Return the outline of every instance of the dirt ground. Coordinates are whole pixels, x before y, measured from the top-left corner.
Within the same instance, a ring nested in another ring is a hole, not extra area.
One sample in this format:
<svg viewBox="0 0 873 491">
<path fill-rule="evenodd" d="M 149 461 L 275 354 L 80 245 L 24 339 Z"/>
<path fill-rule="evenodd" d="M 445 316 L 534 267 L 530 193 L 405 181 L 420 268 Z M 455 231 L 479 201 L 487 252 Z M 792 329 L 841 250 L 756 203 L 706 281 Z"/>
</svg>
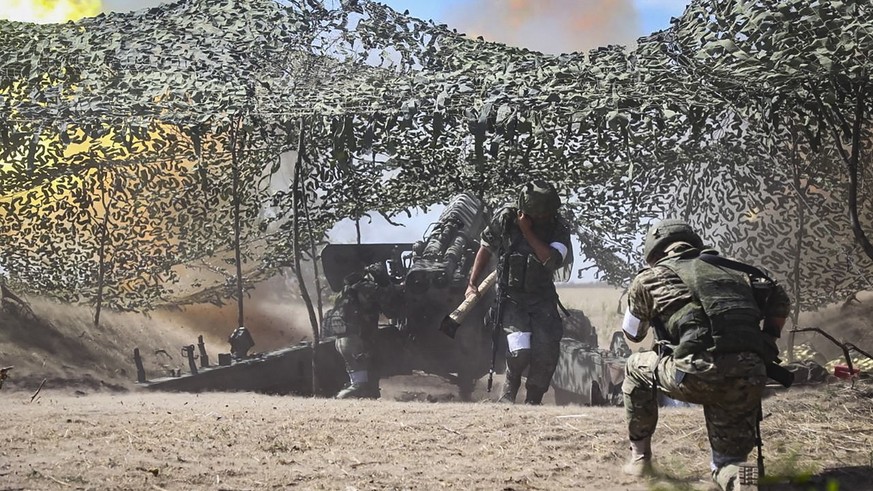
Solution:
<svg viewBox="0 0 873 491">
<path fill-rule="evenodd" d="M 385 379 L 381 401 L 348 401 L 241 393 L 176 394 L 146 392 L 135 385 L 130 351 L 136 346 L 151 354 L 164 349 L 168 355 L 151 356 L 150 372 L 167 369 L 179 360 L 178 346 L 204 333 L 211 352 L 219 351 L 227 322 L 220 311 L 205 307 L 179 312 L 157 312 L 148 317 L 132 314 L 107 314 L 99 327 L 92 327 L 90 309 L 31 299 L 38 322 L 0 316 L 0 366 L 16 365 L 0 392 L 3 430 L 0 434 L 0 490 L 89 489 L 177 490 L 342 489 L 471 489 L 538 490 L 567 489 L 638 490 L 669 489 L 710 490 L 708 449 L 701 408 L 664 408 L 653 444 L 660 478 L 636 481 L 618 472 L 626 456 L 624 410 L 616 407 L 554 406 L 550 391 L 542 407 L 497 405 L 480 382 L 472 403 L 455 402 L 454 387 L 436 376 L 421 374 Z M 834 381 L 825 385 L 774 392 L 763 402 L 766 417 L 762 425 L 766 469 L 777 490 L 873 490 L 873 385 L 868 381 Z M 562 296 L 568 306 L 585 309 L 603 339 L 614 327 L 619 292 L 581 289 Z M 272 305 L 251 315 L 261 316 L 268 330 L 256 331 L 256 340 L 277 345 L 305 336 L 305 328 L 281 328 L 295 313 Z"/>
<path fill-rule="evenodd" d="M 623 409 L 618 408 L 505 406 L 492 403 L 444 403 L 380 401 L 344 401 L 240 393 L 172 394 L 134 391 L 111 393 L 71 389 L 39 392 L 4 391 L 0 398 L 4 427 L 0 441 L 0 490 L 88 489 L 196 489 L 247 490 L 297 488 L 308 489 L 499 489 L 503 490 L 602 489 L 640 490 L 659 489 L 715 490 L 707 478 L 708 455 L 700 408 L 664 408 L 654 442 L 657 462 L 664 476 L 654 480 L 634 480 L 616 472 L 625 456 Z M 873 489 L 873 414 L 870 402 L 873 388 L 836 385 L 809 393 L 794 390 L 766 399 L 763 430 L 768 474 L 806 483 L 776 486 L 771 489 Z"/>
</svg>

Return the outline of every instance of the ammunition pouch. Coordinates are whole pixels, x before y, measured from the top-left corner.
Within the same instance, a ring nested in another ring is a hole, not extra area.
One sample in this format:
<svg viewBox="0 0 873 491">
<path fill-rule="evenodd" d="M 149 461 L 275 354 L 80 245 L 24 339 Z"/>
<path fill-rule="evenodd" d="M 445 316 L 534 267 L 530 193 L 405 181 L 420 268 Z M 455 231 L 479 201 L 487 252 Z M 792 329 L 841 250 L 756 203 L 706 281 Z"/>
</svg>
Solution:
<svg viewBox="0 0 873 491">
<path fill-rule="evenodd" d="M 528 256 L 527 254 L 513 253 L 507 257 L 507 286 L 511 289 L 520 290 L 524 290 L 527 266 Z"/>
<path fill-rule="evenodd" d="M 525 291 L 530 292 L 541 291 L 545 285 L 549 285 L 553 284 L 553 273 L 543 264 L 542 264 L 534 254 L 529 254 L 527 262 L 525 278 Z"/>
<path fill-rule="evenodd" d="M 765 346 L 764 337 L 761 332 L 760 321 L 756 312 L 732 311 L 710 318 L 714 352 L 721 353 L 728 353 L 749 351 L 759 354 L 766 361 L 769 349 Z"/>
<path fill-rule="evenodd" d="M 336 309 L 330 309 L 325 315 L 323 321 L 321 335 L 324 337 L 329 337 L 333 336 L 340 337 L 347 335 L 347 326 L 341 312 Z"/>
<path fill-rule="evenodd" d="M 698 303 L 689 303 L 671 316 L 666 326 L 663 340 L 675 340 L 678 336 L 678 341 L 673 350 L 673 357 L 682 358 L 688 355 L 699 353 L 709 350 L 714 344 L 708 327 L 709 321 Z"/>
<path fill-rule="evenodd" d="M 542 291 L 544 286 L 552 284 L 553 273 L 545 266 L 540 262 L 534 254 L 512 253 L 507 257 L 507 287 L 512 290 L 527 292 L 533 292 Z"/>
</svg>

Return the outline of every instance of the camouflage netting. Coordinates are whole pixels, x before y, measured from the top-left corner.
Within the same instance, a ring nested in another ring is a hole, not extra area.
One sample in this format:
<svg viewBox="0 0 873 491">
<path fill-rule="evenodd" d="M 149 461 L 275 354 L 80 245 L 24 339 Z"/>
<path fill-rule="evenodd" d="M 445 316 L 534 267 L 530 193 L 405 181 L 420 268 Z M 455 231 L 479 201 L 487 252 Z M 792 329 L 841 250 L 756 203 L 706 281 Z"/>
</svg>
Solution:
<svg viewBox="0 0 873 491">
<path fill-rule="evenodd" d="M 654 217 L 685 216 L 724 252 L 762 264 L 789 287 L 805 309 L 868 287 L 873 249 L 862 234 L 873 222 L 865 178 L 869 179 L 871 116 L 869 77 L 873 47 L 873 8 L 867 1 L 695 0 L 669 29 L 641 39 L 633 51 L 617 46 L 555 56 L 467 38 L 444 26 L 418 20 L 368 0 L 346 0 L 333 9 L 311 0 L 183 0 L 156 8 L 51 26 L 0 21 L 0 241 L 0 265 L 21 288 L 74 301 L 104 302 L 117 308 L 143 309 L 170 300 L 236 296 L 234 264 L 250 283 L 290 261 L 293 239 L 318 241 L 336 221 L 375 210 L 389 216 L 444 201 L 462 189 L 478 192 L 494 205 L 506 201 L 520 183 L 537 176 L 558 184 L 583 251 L 607 280 L 622 284 L 640 264 L 639 235 Z"/>
</svg>

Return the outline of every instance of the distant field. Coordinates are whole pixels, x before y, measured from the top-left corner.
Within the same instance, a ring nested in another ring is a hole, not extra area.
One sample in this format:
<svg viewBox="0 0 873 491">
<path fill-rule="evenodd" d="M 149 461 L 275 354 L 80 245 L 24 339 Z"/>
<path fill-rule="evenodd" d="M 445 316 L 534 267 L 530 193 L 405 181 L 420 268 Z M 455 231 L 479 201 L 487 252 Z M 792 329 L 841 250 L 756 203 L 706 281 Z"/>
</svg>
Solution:
<svg viewBox="0 0 873 491">
<path fill-rule="evenodd" d="M 558 287 L 558 294 L 563 305 L 569 309 L 579 309 L 583 311 L 597 331 L 599 344 L 603 346 L 607 345 L 612 333 L 620 329 L 624 311 L 626 307 L 625 300 L 623 296 L 624 290 L 602 283 L 589 283 L 585 284 Z"/>
</svg>

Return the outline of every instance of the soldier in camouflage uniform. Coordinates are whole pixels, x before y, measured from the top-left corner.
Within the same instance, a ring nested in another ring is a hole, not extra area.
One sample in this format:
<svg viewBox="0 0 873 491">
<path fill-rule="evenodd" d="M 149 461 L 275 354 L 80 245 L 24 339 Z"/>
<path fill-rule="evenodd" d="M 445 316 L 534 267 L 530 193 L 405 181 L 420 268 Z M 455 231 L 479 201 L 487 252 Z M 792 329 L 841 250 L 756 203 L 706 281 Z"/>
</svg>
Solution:
<svg viewBox="0 0 873 491">
<path fill-rule="evenodd" d="M 380 394 L 379 384 L 378 363 L 374 355 L 374 346 L 380 315 L 384 313 L 390 317 L 398 316 L 398 309 L 402 308 L 402 292 L 399 286 L 392 283 L 384 263 L 375 263 L 366 268 L 363 273 L 353 273 L 344 279 L 344 287 L 331 310 L 324 316 L 328 334 L 337 336 L 335 343 L 336 349 L 344 359 L 350 383 L 335 396 L 339 399 L 350 398 L 378 398 Z"/>
<path fill-rule="evenodd" d="M 775 284 L 763 309 L 759 308 L 747 275 L 700 259 L 701 253 L 717 255 L 716 251 L 703 249 L 701 238 L 683 221 L 670 219 L 656 224 L 647 233 L 644 254 L 649 267 L 635 276 L 628 293 L 628 306 L 623 323 L 623 330 L 630 341 L 641 342 L 651 325 L 655 327 L 660 352 L 637 352 L 628 359 L 623 389 L 632 457 L 623 470 L 630 475 L 644 475 L 651 472 L 651 441 L 658 419 L 658 391 L 673 399 L 702 405 L 711 448 L 712 477 L 723 490 L 740 490 L 739 468 L 755 445 L 755 429 L 763 388 L 767 379 L 765 362 L 775 360 L 775 344 L 759 328 L 762 318 L 778 331 L 782 329 L 790 307 L 789 298 L 783 288 Z"/>
<path fill-rule="evenodd" d="M 537 180 L 522 187 L 519 194 L 517 206 L 508 206 L 499 210 L 481 235 L 481 245 L 473 265 L 466 295 L 479 294 L 477 287 L 483 272 L 493 255 L 498 257 L 498 296 L 502 296 L 502 325 L 507 337 L 508 352 L 506 359 L 505 381 L 500 401 L 514 403 L 521 384 L 522 372 L 528 368 L 525 404 L 540 404 L 549 385 L 557 364 L 563 327 L 558 310 L 558 299 L 553 279 L 553 273 L 570 259 L 570 246 L 569 227 L 559 215 L 560 199 L 554 187 L 548 182 Z"/>
</svg>

